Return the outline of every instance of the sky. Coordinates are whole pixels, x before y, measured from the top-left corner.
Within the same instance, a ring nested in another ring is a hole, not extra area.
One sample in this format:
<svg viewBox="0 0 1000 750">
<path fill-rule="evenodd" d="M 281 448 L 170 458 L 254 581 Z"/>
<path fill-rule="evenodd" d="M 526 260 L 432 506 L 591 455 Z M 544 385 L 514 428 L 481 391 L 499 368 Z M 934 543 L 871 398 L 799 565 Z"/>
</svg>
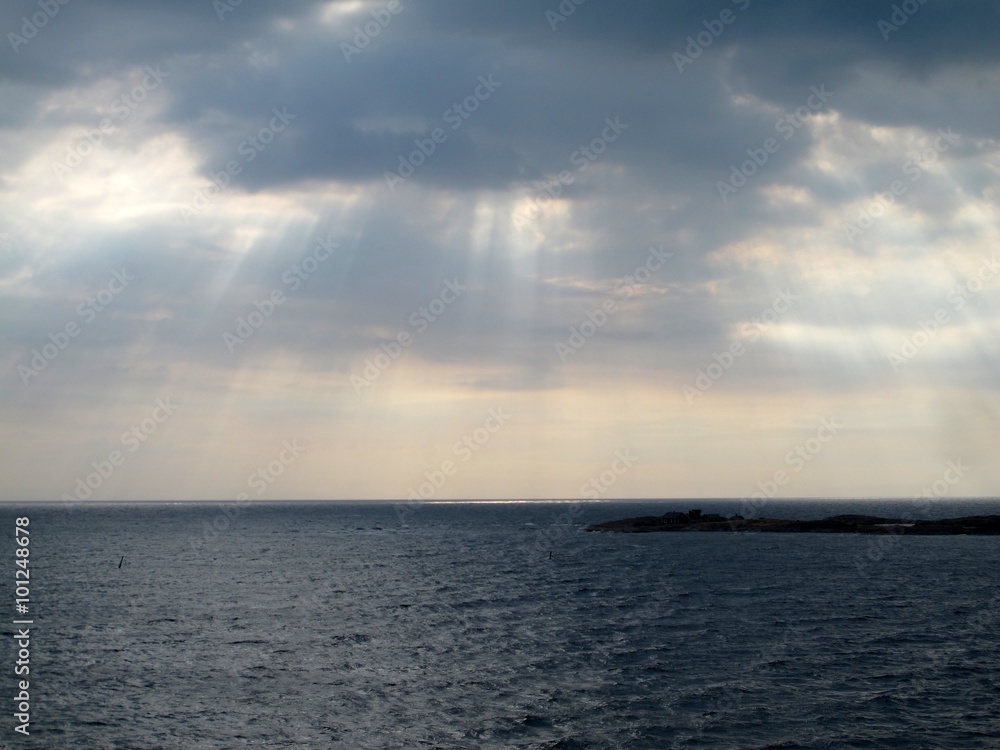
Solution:
<svg viewBox="0 0 1000 750">
<path fill-rule="evenodd" d="M 993 2 L 814 0 L 675 2 L 591 0 L 401 0 L 259 3 L 230 0 L 17 0 L 0 12 L 0 501 L 372 499 L 419 502 L 453 499 L 964 496 L 1000 495 L 1000 335 L 1000 6 Z"/>
</svg>

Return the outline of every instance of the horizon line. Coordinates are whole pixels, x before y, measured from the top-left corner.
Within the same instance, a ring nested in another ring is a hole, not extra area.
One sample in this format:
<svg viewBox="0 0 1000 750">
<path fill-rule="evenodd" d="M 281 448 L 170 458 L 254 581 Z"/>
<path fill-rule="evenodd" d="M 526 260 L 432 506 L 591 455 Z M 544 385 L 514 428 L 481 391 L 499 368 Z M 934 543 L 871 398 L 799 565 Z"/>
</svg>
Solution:
<svg viewBox="0 0 1000 750">
<path fill-rule="evenodd" d="M 215 499 L 134 499 L 82 500 L 69 503 L 64 500 L 0 500 L 0 506 L 62 506 L 67 509 L 75 509 L 82 506 L 129 505 L 143 504 L 148 505 L 212 505 L 237 503 L 246 506 L 252 505 L 305 504 L 364 504 L 411 505 L 418 507 L 429 505 L 492 504 L 561 504 L 604 505 L 620 503 L 717 502 L 737 502 L 756 499 L 742 496 L 720 497 L 684 497 L 583 499 L 565 498 L 483 498 L 425 500 L 418 503 L 403 499 L 375 499 L 369 498 L 347 499 L 318 499 L 300 498 L 233 500 Z M 823 502 L 865 502 L 918 500 L 929 499 L 939 502 L 1000 500 L 1000 496 L 964 496 L 928 498 L 922 495 L 910 496 L 804 496 L 767 498 L 761 503 L 796 501 Z"/>
</svg>

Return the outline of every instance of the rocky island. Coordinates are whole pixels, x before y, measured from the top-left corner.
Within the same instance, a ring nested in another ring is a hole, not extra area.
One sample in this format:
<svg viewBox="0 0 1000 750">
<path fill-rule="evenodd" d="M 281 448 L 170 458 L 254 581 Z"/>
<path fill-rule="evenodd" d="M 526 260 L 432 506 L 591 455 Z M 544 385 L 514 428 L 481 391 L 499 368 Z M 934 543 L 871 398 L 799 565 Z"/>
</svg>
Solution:
<svg viewBox="0 0 1000 750">
<path fill-rule="evenodd" d="M 728 518 L 717 514 L 702 514 L 700 510 L 692 510 L 687 513 L 669 512 L 659 516 L 643 516 L 590 525 L 586 531 L 637 533 L 660 532 L 716 532 L 849 533 L 908 535 L 1000 535 L 1000 515 L 971 516 L 936 520 L 921 520 L 852 514 L 837 515 L 818 520 L 792 520 L 772 518 L 759 518 L 747 519 L 737 514 Z"/>
</svg>

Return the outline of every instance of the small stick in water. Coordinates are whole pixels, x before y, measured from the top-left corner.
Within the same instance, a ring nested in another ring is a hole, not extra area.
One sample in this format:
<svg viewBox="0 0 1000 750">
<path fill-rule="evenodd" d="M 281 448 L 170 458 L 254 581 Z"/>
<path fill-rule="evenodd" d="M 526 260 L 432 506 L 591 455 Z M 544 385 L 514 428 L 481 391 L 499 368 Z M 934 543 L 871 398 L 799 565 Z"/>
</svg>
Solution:
<svg viewBox="0 0 1000 750">
<path fill-rule="evenodd" d="M 124 558 L 124 554 L 121 558 L 118 568 L 120 569 L 122 566 L 122 565 Z"/>
</svg>

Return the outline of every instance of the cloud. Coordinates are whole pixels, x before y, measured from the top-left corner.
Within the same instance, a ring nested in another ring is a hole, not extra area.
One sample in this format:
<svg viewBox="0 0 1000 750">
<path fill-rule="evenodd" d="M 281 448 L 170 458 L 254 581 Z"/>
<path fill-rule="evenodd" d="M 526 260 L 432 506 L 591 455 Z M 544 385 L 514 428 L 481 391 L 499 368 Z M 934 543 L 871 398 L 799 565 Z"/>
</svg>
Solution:
<svg viewBox="0 0 1000 750">
<path fill-rule="evenodd" d="M 193 463 L 206 467 L 183 490 L 199 496 L 225 495 L 224 482 L 207 478 L 208 464 L 266 450 L 263 433 L 301 433 L 365 466 L 386 459 L 377 446 L 400 419 L 407 425 L 394 459 L 415 471 L 425 453 L 412 406 L 426 398 L 441 406 L 439 441 L 505 393 L 530 414 L 579 413 L 583 443 L 636 435 L 657 456 L 677 438 L 654 437 L 631 410 L 615 420 L 608 405 L 635 386 L 655 413 L 739 451 L 723 418 L 741 398 L 775 410 L 779 444 L 802 409 L 876 399 L 896 384 L 931 400 L 944 387 L 964 409 L 995 401 L 997 289 L 987 282 L 958 310 L 946 299 L 997 247 L 996 9 L 991 3 L 918 3 L 894 31 L 879 25 L 894 9 L 857 2 L 581 3 L 570 15 L 541 0 L 506 6 L 452 2 L 340 2 L 234 6 L 220 18 L 210 2 L 148 4 L 108 1 L 63 5 L 28 39 L 38 3 L 14 2 L 0 12 L 5 39 L 0 134 L 4 216 L 0 221 L 0 359 L 8 442 L 25 433 L 62 467 L 36 481 L 37 463 L 24 462 L 12 487 L 26 497 L 53 498 L 151 398 L 170 393 L 191 403 L 145 460 L 159 480 Z M 26 384 L 23 368 L 122 267 L 137 279 Z M 313 496 L 392 496 L 402 485 L 352 469 L 349 489 L 329 489 L 346 469 L 315 464 L 305 459 L 297 490 Z M 749 330 L 759 332 L 746 354 L 693 406 L 681 389 Z M 559 471 L 543 471 L 545 492 L 572 492 L 588 469 L 557 442 L 555 426 L 546 445 Z M 887 357 L 944 303 L 950 324 L 900 371 Z M 402 332 L 415 339 L 360 398 L 349 380 Z M 608 299 L 619 310 L 566 362 L 555 347 Z M 225 337 L 277 289 L 287 297 L 243 343 L 228 347 Z M 449 282 L 469 289 L 421 332 L 412 320 Z M 329 236 L 338 249 L 293 289 L 284 276 Z M 643 284 L 615 290 L 661 244 L 673 257 Z M 667 461 L 660 473 L 636 472 L 636 494 L 659 495 L 681 469 Z M 765 330 L 753 322 L 786 290 L 802 300 Z M 513 442 L 482 476 L 531 463 Z M 123 476 L 117 492 L 162 497 L 164 485 Z M 901 416 L 885 414 L 888 450 L 910 440 Z M 743 479 L 715 458 L 726 492 L 738 495 Z M 904 494 L 909 482 L 902 462 L 887 485 Z M 896 181 L 906 188 L 887 203 Z M 982 432 L 996 420 L 975 419 Z"/>
</svg>

